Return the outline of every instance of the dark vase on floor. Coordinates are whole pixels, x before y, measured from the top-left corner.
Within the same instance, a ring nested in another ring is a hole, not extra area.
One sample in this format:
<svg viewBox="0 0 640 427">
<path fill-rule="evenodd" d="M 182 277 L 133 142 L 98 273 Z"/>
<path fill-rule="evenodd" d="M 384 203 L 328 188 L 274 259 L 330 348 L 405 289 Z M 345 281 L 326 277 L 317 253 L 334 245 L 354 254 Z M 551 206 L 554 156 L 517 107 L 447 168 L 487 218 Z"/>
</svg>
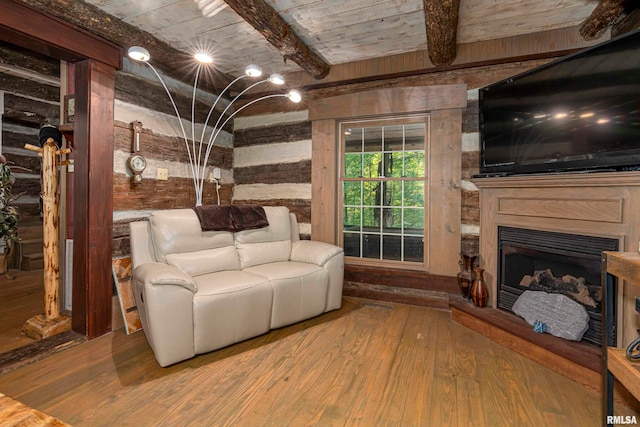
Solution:
<svg viewBox="0 0 640 427">
<path fill-rule="evenodd" d="M 479 307 L 486 307 L 488 300 L 488 292 L 483 276 L 484 269 L 474 266 L 474 272 L 475 276 L 471 290 L 471 297 L 474 304 Z"/>
<path fill-rule="evenodd" d="M 460 254 L 460 258 L 459 262 L 460 270 L 457 274 L 457 281 L 460 288 L 462 294 L 464 298 L 471 299 L 471 290 L 473 283 L 473 269 L 475 261 L 477 258 L 477 256 L 472 256 Z"/>
</svg>

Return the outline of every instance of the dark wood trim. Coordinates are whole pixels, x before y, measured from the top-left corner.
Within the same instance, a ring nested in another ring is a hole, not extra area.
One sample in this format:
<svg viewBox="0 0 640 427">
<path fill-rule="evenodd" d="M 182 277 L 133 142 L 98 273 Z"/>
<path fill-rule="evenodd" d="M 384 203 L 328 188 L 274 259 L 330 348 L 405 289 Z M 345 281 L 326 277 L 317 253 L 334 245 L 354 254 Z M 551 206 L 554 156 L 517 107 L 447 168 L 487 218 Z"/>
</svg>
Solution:
<svg viewBox="0 0 640 427">
<path fill-rule="evenodd" d="M 79 185 L 73 194 L 74 246 L 74 263 L 72 328 L 91 339 L 110 330 L 112 296 L 111 259 L 113 155 L 113 138 L 114 78 L 115 68 L 122 68 L 122 53 L 119 47 L 63 21 L 25 6 L 13 0 L 0 2 L 0 40 L 34 50 L 48 56 L 72 62 L 82 61 L 76 72 L 76 98 L 75 143 L 77 147 L 75 178 Z"/>
<path fill-rule="evenodd" d="M 123 55 L 120 47 L 55 17 L 41 13 L 31 8 L 12 0 L 0 2 L 0 38 L 9 42 L 45 55 L 71 62 L 76 62 L 86 58 L 92 58 L 118 69 L 122 68 Z"/>
<path fill-rule="evenodd" d="M 111 67 L 94 60 L 86 60 L 76 64 L 75 86 L 76 104 L 74 135 L 74 161 L 75 167 L 73 208 L 74 214 L 73 289 L 73 313 L 72 326 L 74 331 L 84 334 L 90 339 L 111 331 L 112 276 L 111 271 L 113 209 L 112 191 L 113 187 L 113 163 L 115 70 Z"/>
</svg>

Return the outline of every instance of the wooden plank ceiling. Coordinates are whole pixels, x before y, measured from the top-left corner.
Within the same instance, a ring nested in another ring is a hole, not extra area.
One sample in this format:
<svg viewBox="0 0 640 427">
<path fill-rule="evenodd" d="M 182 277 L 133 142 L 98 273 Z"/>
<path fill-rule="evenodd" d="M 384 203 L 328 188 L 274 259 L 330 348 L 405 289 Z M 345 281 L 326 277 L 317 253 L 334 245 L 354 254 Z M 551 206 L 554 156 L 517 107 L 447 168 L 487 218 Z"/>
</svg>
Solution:
<svg viewBox="0 0 640 427">
<path fill-rule="evenodd" d="M 303 70 L 320 80 L 332 65 L 428 49 L 434 65 L 450 63 L 455 57 L 455 45 L 578 26 L 591 15 L 599 4 L 614 18 L 599 15 L 595 26 L 599 31 L 619 15 L 626 0 L 327 0 L 216 0 L 210 5 L 214 15 L 206 18 L 197 7 L 207 0 L 156 0 L 134 1 L 110 0 L 85 0 L 104 11 L 152 35 L 177 49 L 190 52 L 203 48 L 213 53 L 216 68 L 229 75 L 240 75 L 248 63 L 259 64 L 266 73 L 285 73 Z M 294 38 L 307 46 L 314 63 L 295 57 Z M 449 14 L 457 12 L 458 16 L 456 21 Z M 592 38 L 603 34 L 591 32 Z M 430 36 L 433 46 L 427 45 Z M 271 17 L 269 9 L 277 16 Z"/>
</svg>

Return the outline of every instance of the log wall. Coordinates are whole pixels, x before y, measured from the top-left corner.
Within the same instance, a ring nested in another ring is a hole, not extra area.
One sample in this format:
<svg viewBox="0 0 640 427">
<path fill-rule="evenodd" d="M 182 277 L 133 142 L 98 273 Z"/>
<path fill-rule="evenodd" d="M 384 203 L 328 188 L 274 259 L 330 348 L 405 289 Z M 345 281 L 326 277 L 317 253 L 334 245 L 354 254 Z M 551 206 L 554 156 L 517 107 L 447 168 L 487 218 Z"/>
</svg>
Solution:
<svg viewBox="0 0 640 427">
<path fill-rule="evenodd" d="M 259 115 L 235 119 L 234 136 L 234 169 L 235 187 L 233 203 L 252 203 L 264 205 L 277 205 L 286 206 L 297 216 L 301 238 L 310 238 L 311 226 L 311 123 L 308 119 L 308 112 L 294 112 Z"/>
<path fill-rule="evenodd" d="M 38 145 L 38 135 L 41 125 L 49 123 L 57 126 L 60 122 L 60 62 L 10 45 L 0 42 L 0 60 L 3 70 L 0 74 L 0 107 L 1 127 L 0 142 L 1 150 L 12 168 L 16 182 L 13 187 L 13 195 L 21 195 L 14 203 L 19 210 L 21 225 L 40 218 L 40 180 L 41 162 L 36 153 L 23 149 L 26 143 Z"/>
<path fill-rule="evenodd" d="M 195 207 L 195 192 L 187 150 L 178 120 L 166 94 L 153 75 L 144 72 L 145 70 L 125 62 L 124 70 L 116 73 L 116 83 L 113 198 L 114 204 L 113 257 L 121 257 L 130 255 L 129 232 L 129 222 L 137 220 L 145 220 L 153 210 Z M 219 135 L 209 157 L 208 167 L 221 167 L 220 204 L 230 204 L 233 191 L 233 145 L 230 122 Z M 147 159 L 147 165 L 142 174 L 142 183 L 136 185 L 131 182 L 131 173 L 125 163 L 131 153 L 133 134 L 131 127 L 132 121 L 141 121 L 143 129 L 140 138 L 140 153 Z M 191 117 L 190 105 L 192 88 L 167 78 L 166 82 L 176 102 L 191 147 Z M 196 107 L 196 140 L 200 139 L 202 126 L 212 102 L 212 97 L 206 94 L 198 99 Z M 203 204 L 214 204 L 219 202 L 215 184 L 207 181 L 203 188 Z M 157 172 L 160 167 L 168 170 L 168 180 L 157 180 Z M 216 121 L 220 113 L 216 110 L 210 120 Z M 211 130 L 210 126 L 204 138 L 208 140 Z M 209 168 L 204 176 L 209 176 Z"/>
</svg>

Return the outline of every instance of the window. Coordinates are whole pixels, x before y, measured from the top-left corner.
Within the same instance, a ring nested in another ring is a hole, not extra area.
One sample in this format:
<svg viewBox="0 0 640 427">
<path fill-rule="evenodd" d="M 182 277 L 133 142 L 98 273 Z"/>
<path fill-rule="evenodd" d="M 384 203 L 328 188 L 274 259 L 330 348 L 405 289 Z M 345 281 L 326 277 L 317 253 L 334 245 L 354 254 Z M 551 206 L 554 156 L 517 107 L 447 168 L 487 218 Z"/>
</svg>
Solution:
<svg viewBox="0 0 640 427">
<path fill-rule="evenodd" d="M 345 255 L 354 259 L 390 263 L 425 263 L 425 203 L 428 186 L 426 181 L 428 160 L 426 139 L 428 116 L 371 121 L 344 122 L 340 124 L 342 163 L 340 170 L 341 231 L 341 243 L 345 251 Z"/>
</svg>

